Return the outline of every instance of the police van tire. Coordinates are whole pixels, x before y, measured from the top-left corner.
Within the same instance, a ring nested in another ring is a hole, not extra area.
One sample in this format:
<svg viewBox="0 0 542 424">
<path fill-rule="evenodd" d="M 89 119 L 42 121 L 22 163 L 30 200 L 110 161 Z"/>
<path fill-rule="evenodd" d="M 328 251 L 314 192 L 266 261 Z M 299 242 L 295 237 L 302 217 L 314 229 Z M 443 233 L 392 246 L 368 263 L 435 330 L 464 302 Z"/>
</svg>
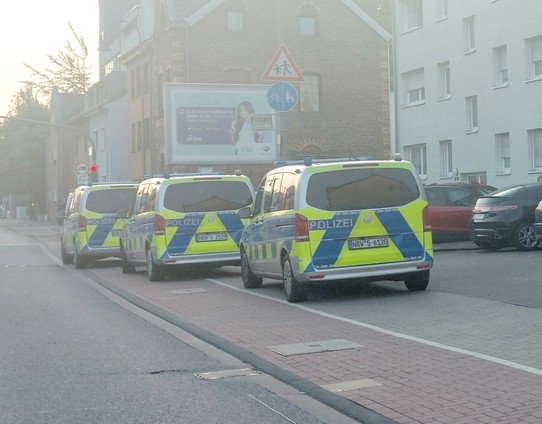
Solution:
<svg viewBox="0 0 542 424">
<path fill-rule="evenodd" d="M 282 266 L 282 270 L 284 287 L 286 295 L 286 300 L 291 303 L 301 302 L 307 299 L 307 291 L 306 287 L 299 283 L 294 277 L 289 257 L 285 256 L 283 260 Z"/>
<path fill-rule="evenodd" d="M 65 265 L 72 264 L 73 262 L 73 256 L 66 253 L 62 240 L 61 242 L 61 259 L 63 264 Z"/>
<path fill-rule="evenodd" d="M 418 272 L 409 275 L 405 277 L 404 282 L 406 286 L 409 291 L 421 291 L 426 289 L 428 285 L 430 277 L 429 269 L 425 271 Z"/>
<path fill-rule="evenodd" d="M 147 248 L 146 258 L 147 268 L 147 272 L 149 280 L 154 282 L 159 281 L 163 281 L 165 277 L 164 272 L 161 266 L 157 265 L 154 261 L 151 250 Z"/>
<path fill-rule="evenodd" d="M 252 272 L 249 264 L 248 257 L 244 249 L 241 249 L 241 272 L 242 280 L 244 287 L 248 289 L 261 288 L 263 279 L 255 276 Z"/>
<path fill-rule="evenodd" d="M 83 269 L 87 268 L 88 262 L 86 258 L 85 258 L 78 252 L 77 248 L 74 248 L 74 264 L 76 269 Z"/>
<path fill-rule="evenodd" d="M 121 253 L 122 273 L 125 274 L 134 274 L 136 271 L 136 267 L 132 264 L 130 263 L 126 257 L 126 256 L 125 252 L 121 244 L 120 249 Z"/>
</svg>

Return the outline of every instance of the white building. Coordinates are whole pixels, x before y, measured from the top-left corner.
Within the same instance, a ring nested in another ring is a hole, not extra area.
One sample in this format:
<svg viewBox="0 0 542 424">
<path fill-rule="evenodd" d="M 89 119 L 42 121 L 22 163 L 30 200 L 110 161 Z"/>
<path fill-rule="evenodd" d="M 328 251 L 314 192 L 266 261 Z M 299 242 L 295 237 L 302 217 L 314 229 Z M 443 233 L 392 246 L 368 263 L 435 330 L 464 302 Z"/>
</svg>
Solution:
<svg viewBox="0 0 542 424">
<path fill-rule="evenodd" d="M 416 164 L 422 177 L 428 183 L 440 183 L 454 181 L 477 181 L 499 187 L 536 180 L 542 173 L 542 0 L 394 0 L 395 63 L 395 149 Z"/>
</svg>

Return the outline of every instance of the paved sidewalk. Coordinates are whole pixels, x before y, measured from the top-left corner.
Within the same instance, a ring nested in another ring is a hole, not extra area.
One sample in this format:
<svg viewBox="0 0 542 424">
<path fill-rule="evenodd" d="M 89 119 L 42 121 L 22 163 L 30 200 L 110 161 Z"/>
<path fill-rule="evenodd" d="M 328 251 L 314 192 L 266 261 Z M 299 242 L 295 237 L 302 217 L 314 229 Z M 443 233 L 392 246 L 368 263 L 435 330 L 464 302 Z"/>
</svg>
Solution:
<svg viewBox="0 0 542 424">
<path fill-rule="evenodd" d="M 195 275 L 203 280 L 188 284 L 190 276 L 160 283 L 151 283 L 142 275 L 123 275 L 118 268 L 100 268 L 86 272 L 96 275 L 109 285 L 131 294 L 188 324 L 193 329 L 201 329 L 203 333 L 213 334 L 255 356 L 304 380 L 320 386 L 375 412 L 402 424 L 422 423 L 427 424 L 493 424 L 542 423 L 542 370 L 514 368 L 504 361 L 500 363 L 486 360 L 483 355 L 475 356 L 459 349 L 453 351 L 422 343 L 391 333 L 387 333 L 312 311 L 305 305 L 292 305 L 256 295 L 258 291 L 234 290 L 203 274 Z M 35 224 L 35 229 L 18 230 L 27 234 L 32 233 L 51 247 L 54 230 L 42 229 Z M 348 344 L 345 349 L 310 352 L 324 346 L 328 342 Z M 457 245 L 441 244 L 436 250 L 453 249 Z M 469 241 L 462 248 L 475 248 Z"/>
</svg>

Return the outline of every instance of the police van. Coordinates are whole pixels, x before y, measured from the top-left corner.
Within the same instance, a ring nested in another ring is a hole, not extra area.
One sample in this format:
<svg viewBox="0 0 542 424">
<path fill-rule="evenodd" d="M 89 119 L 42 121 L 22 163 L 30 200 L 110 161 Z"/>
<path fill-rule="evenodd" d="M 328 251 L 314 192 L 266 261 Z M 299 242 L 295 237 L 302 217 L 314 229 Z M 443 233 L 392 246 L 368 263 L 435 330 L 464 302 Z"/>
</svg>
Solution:
<svg viewBox="0 0 542 424">
<path fill-rule="evenodd" d="M 137 187 L 135 183 L 100 183 L 91 185 L 79 186 L 68 195 L 65 206 L 63 225 L 61 233 L 61 259 L 64 264 L 74 263 L 77 269 L 86 268 L 91 260 L 120 256 L 119 237 L 125 220 L 117 217 L 117 212 L 128 208 Z"/>
<path fill-rule="evenodd" d="M 181 265 L 206 264 L 219 266 L 240 263 L 239 243 L 244 223 L 237 215 L 238 210 L 251 204 L 254 197 L 254 189 L 249 178 L 240 174 L 234 175 L 168 175 L 150 178 L 141 182 L 127 214 L 128 219 L 121 236 L 122 273 L 134 273 L 137 266 L 146 266 L 148 276 L 151 281 L 159 281 L 164 279 L 169 271 Z"/>
<path fill-rule="evenodd" d="M 307 295 L 307 286 L 345 279 L 363 279 L 367 281 L 390 280 L 404 281 L 408 290 L 423 290 L 427 287 L 433 260 L 433 249 L 427 205 L 423 186 L 413 165 L 397 156 L 396 160 L 377 161 L 373 160 L 313 163 L 309 157 L 301 163 L 282 166 L 267 173 L 257 190 L 254 205 L 239 210 L 238 217 L 247 220 L 240 244 L 242 281 L 246 288 L 256 288 L 262 286 L 262 278 L 278 279 L 283 281 L 288 302 L 304 301 Z"/>
</svg>

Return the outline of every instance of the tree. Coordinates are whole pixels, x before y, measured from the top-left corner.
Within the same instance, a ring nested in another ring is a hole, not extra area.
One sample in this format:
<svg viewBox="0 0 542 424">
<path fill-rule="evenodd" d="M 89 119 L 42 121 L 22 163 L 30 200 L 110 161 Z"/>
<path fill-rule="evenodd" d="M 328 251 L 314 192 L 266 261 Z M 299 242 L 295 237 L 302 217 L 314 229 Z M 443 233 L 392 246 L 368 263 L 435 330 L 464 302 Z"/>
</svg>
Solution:
<svg viewBox="0 0 542 424">
<path fill-rule="evenodd" d="M 0 120 L 0 197 L 9 195 L 25 199 L 34 204 L 39 213 L 45 211 L 47 198 L 46 163 L 47 152 L 46 146 L 50 128 L 49 109 L 37 99 L 50 98 L 53 87 L 57 87 L 60 93 L 84 94 L 90 86 L 91 70 L 86 64 L 88 53 L 84 38 L 77 35 L 70 23 L 71 34 L 75 37 L 76 45 L 67 41 L 64 50 L 60 50 L 56 56 L 47 55 L 52 67 L 44 71 L 40 71 L 25 63 L 24 65 L 32 71 L 32 76 L 37 77 L 37 81 L 28 80 L 21 82 L 25 85 L 13 95 L 8 119 Z"/>
<path fill-rule="evenodd" d="M 67 41 L 64 50 L 59 50 L 56 56 L 51 55 L 47 55 L 49 61 L 52 65 L 52 68 L 42 71 L 37 70 L 36 68 L 26 63 L 23 64 L 32 71 L 32 76 L 38 78 L 38 82 L 27 81 L 23 81 L 26 85 L 30 84 L 38 88 L 43 96 L 50 96 L 52 88 L 55 85 L 61 93 L 71 93 L 82 94 L 86 93 L 91 84 L 91 67 L 86 64 L 88 57 L 88 51 L 83 37 L 78 35 L 73 28 L 71 24 L 69 24 L 70 30 L 77 44 L 73 44 Z"/>
<path fill-rule="evenodd" d="M 46 107 L 38 102 L 34 95 L 33 86 L 27 84 L 13 96 L 11 118 L 4 121 L 0 127 L 0 195 L 5 196 L 9 195 L 27 199 L 30 203 L 34 203 L 38 212 L 44 212 L 46 203 L 46 187 L 45 168 L 46 146 L 48 134 L 48 127 L 49 113 Z"/>
</svg>

